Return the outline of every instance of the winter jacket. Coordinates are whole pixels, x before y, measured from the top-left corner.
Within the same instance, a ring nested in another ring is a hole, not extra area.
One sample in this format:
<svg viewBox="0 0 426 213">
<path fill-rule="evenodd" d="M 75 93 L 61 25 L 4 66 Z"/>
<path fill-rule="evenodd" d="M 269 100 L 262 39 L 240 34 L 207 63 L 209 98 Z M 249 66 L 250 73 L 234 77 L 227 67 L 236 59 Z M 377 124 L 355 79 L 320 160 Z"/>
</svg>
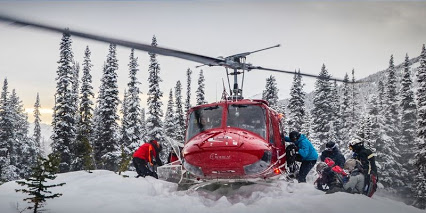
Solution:
<svg viewBox="0 0 426 213">
<path fill-rule="evenodd" d="M 320 157 L 322 162 L 324 162 L 327 157 L 331 159 L 335 162 L 335 165 L 337 165 L 343 168 L 345 163 L 345 159 L 343 155 L 341 153 L 337 148 L 333 148 L 333 150 L 329 151 L 325 150 L 322 152 Z"/>
<path fill-rule="evenodd" d="M 364 185 L 365 181 L 365 177 L 364 176 L 358 169 L 354 169 L 354 170 L 350 172 L 349 178 L 348 182 L 344 183 L 343 187 L 345 190 L 346 191 L 350 193 L 357 193 L 362 194 L 363 192 Z"/>
<path fill-rule="evenodd" d="M 369 149 L 367 149 L 363 146 L 353 151 L 356 153 L 355 158 L 356 159 L 360 161 L 363 166 L 363 172 L 365 175 L 374 174 L 377 176 L 378 176 L 377 171 L 377 169 L 375 161 L 375 153 L 374 153 Z"/>
<path fill-rule="evenodd" d="M 295 143 L 295 144 L 298 148 L 298 151 L 302 158 L 302 161 L 317 160 L 318 158 L 318 154 L 317 152 L 310 141 L 309 141 L 305 135 L 301 134 L 299 138 Z M 292 142 L 289 137 L 285 137 L 285 141 L 290 142 Z"/>
<path fill-rule="evenodd" d="M 161 164 L 161 160 L 160 162 L 158 155 L 157 157 L 157 151 L 153 144 L 149 143 L 144 143 L 143 145 L 139 147 L 133 155 L 134 158 L 139 158 L 144 160 L 152 165 L 155 163 L 160 164 Z"/>
</svg>

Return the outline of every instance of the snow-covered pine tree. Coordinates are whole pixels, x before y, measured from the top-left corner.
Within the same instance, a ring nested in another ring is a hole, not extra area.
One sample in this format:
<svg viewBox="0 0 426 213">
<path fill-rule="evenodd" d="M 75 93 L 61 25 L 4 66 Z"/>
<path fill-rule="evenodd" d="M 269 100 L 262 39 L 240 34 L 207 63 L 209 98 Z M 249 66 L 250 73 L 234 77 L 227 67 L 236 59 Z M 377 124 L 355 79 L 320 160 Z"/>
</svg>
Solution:
<svg viewBox="0 0 426 213">
<path fill-rule="evenodd" d="M 173 95 L 173 91 L 174 90 L 170 89 L 169 98 L 166 111 L 164 123 L 164 131 L 167 137 L 168 136 L 170 138 L 175 138 L 175 129 L 174 118 L 175 120 L 174 111 L 175 111 L 173 107 L 174 107 Z"/>
<path fill-rule="evenodd" d="M 350 128 L 353 132 L 356 128 L 357 130 L 357 124 L 359 123 L 360 117 L 359 112 L 360 108 L 359 99 L 359 93 L 357 84 L 355 84 L 355 71 L 353 68 L 352 73 L 352 84 L 350 88 L 351 93 L 350 96 L 350 110 L 351 114 L 350 121 Z"/>
<path fill-rule="evenodd" d="M 141 108 L 141 130 L 142 140 L 144 141 L 148 141 L 148 139 L 146 125 L 145 112 L 145 108 Z"/>
<path fill-rule="evenodd" d="M 403 181 L 402 174 L 406 173 L 401 163 L 401 159 L 400 151 L 397 147 L 398 135 L 398 95 L 396 88 L 397 84 L 396 73 L 394 66 L 393 55 L 392 55 L 389 63 L 389 67 L 387 71 L 387 81 L 385 89 L 385 97 L 383 110 L 385 119 L 384 132 L 377 143 L 378 153 L 377 161 L 379 165 L 381 165 L 380 173 L 382 178 L 380 179 L 382 184 L 388 191 L 396 193 L 401 190 L 405 183 Z"/>
<path fill-rule="evenodd" d="M 399 105 L 400 106 L 401 122 L 401 137 L 399 141 L 398 147 L 401 152 L 401 159 L 412 159 L 413 154 L 417 148 L 414 146 L 414 142 L 416 134 L 416 120 L 417 122 L 416 114 L 417 110 L 416 105 L 414 98 L 414 93 L 412 89 L 413 82 L 411 78 L 410 71 L 409 59 L 408 54 L 406 54 L 404 66 L 403 76 L 401 80 L 401 84 L 400 93 L 401 97 Z M 410 191 L 411 189 L 411 184 L 413 184 L 414 178 L 417 173 L 414 169 L 414 161 L 412 160 L 407 163 L 403 164 L 405 171 L 409 172 L 403 175 L 403 181 L 406 187 L 402 193 L 406 198 L 411 199 L 412 195 Z"/>
<path fill-rule="evenodd" d="M 198 82 L 198 88 L 196 92 L 196 99 L 197 105 L 199 105 L 206 104 L 207 102 L 205 96 L 205 79 L 203 74 L 203 70 L 200 70 Z"/>
<path fill-rule="evenodd" d="M 182 103 L 182 96 L 181 92 L 182 90 L 182 86 L 180 81 L 177 81 L 175 88 L 175 114 L 175 129 L 176 127 L 175 134 L 176 132 L 175 140 L 180 143 L 182 143 L 184 142 L 185 132 L 185 124 L 183 108 Z"/>
<path fill-rule="evenodd" d="M 60 44 L 60 58 L 58 62 L 59 66 L 58 67 L 56 80 L 57 82 L 56 87 L 54 113 L 52 122 L 53 130 L 53 135 L 51 136 L 52 142 L 52 152 L 59 155 L 60 159 L 59 172 L 66 172 L 70 171 L 71 162 L 72 158 L 71 147 L 76 137 L 76 127 L 75 114 L 77 110 L 72 102 L 73 94 L 72 89 L 74 76 L 73 63 L 73 54 L 71 48 L 71 44 L 72 42 L 69 34 L 64 33 Z"/>
<path fill-rule="evenodd" d="M 137 62 L 138 58 L 134 56 L 134 49 L 132 49 L 130 54 L 129 73 L 128 93 L 127 108 L 126 117 L 123 113 L 123 119 L 126 122 L 127 126 L 125 130 L 129 141 L 125 141 L 124 146 L 125 154 L 129 155 L 135 151 L 140 145 L 142 137 L 143 137 L 142 132 L 141 109 L 140 104 L 140 99 L 139 95 L 141 94 L 139 87 L 140 83 L 138 80 L 137 75 L 139 71 L 138 64 Z"/>
<path fill-rule="evenodd" d="M 41 149 L 41 129 L 40 125 L 41 121 L 40 106 L 41 108 L 40 102 L 39 93 L 37 93 L 35 105 L 34 103 L 34 109 L 33 113 L 34 117 L 34 128 L 33 139 L 35 144 L 38 148 L 40 152 L 40 155 L 44 156 L 43 149 Z"/>
<path fill-rule="evenodd" d="M 271 75 L 271 76 L 266 79 L 266 81 L 265 90 L 264 90 L 262 99 L 268 101 L 269 105 L 272 109 L 277 109 L 278 99 L 278 90 L 275 77 Z"/>
<path fill-rule="evenodd" d="M 13 156 L 14 150 L 14 145 L 13 138 L 14 134 L 13 123 L 13 119 L 11 111 L 10 104 L 8 88 L 8 82 L 6 77 L 3 84 L 0 100 L 0 184 L 7 181 L 14 180 L 19 178 L 18 170 L 15 165 L 11 163 L 11 156 Z"/>
<path fill-rule="evenodd" d="M 13 89 L 9 99 L 10 109 L 12 120 L 12 127 L 14 132 L 12 137 L 14 149 L 14 155 L 11 155 L 11 161 L 18 169 L 20 177 L 23 178 L 28 177 L 39 153 L 39 147 L 37 147 L 32 139 L 28 136 L 29 126 L 28 117 L 26 113 L 22 102 L 17 95 L 15 89 Z"/>
<path fill-rule="evenodd" d="M 56 173 L 60 162 L 61 161 L 52 155 L 49 155 L 49 158 L 47 159 L 41 157 L 38 159 L 31 176 L 24 181 L 17 181 L 15 182 L 22 186 L 27 186 L 23 189 L 17 189 L 14 191 L 25 193 L 31 196 L 23 200 L 34 205 L 26 208 L 23 211 L 27 209 L 33 209 L 34 213 L 41 212 L 44 210 L 40 210 L 46 203 L 47 199 L 51 199 L 56 198 L 63 195 L 59 193 L 53 193 L 48 189 L 59 186 L 62 186 L 66 183 L 59 183 L 47 185 L 46 184 L 47 181 L 56 179 Z"/>
<path fill-rule="evenodd" d="M 384 124 L 384 119 L 379 108 L 379 103 L 380 101 L 378 97 L 374 94 L 373 94 L 369 96 L 367 110 L 368 115 L 370 118 L 370 126 L 367 128 L 371 129 L 371 132 L 370 141 L 367 141 L 365 145 L 371 149 L 377 150 L 376 149 L 376 142 L 380 135 L 380 129 L 382 129 Z"/>
<path fill-rule="evenodd" d="M 335 80 L 331 88 L 331 92 L 332 118 L 332 131 L 329 139 L 332 141 L 336 142 L 340 147 L 343 147 L 347 144 L 342 144 L 345 142 L 341 139 L 343 138 L 341 131 L 341 121 L 340 100 L 340 96 L 339 96 L 337 83 Z"/>
<path fill-rule="evenodd" d="M 188 68 L 186 73 L 187 77 L 187 89 L 186 96 L 187 94 L 185 101 L 185 108 L 184 112 L 185 118 L 187 114 L 189 109 L 191 108 L 191 80 L 192 70 L 189 68 Z"/>
<path fill-rule="evenodd" d="M 422 49 L 420 60 L 420 65 L 417 71 L 417 80 L 418 84 L 417 93 L 417 125 L 417 151 L 415 155 L 416 162 L 415 165 L 417 173 L 415 179 L 415 183 L 413 189 L 415 201 L 413 205 L 421 209 L 426 209 L 426 49 L 424 43 Z"/>
<path fill-rule="evenodd" d="M 99 119 L 102 123 L 97 130 L 98 135 L 97 135 L 95 144 L 100 145 L 97 148 L 98 153 L 95 154 L 98 168 L 101 168 L 113 171 L 117 171 L 118 167 L 118 159 L 121 154 L 118 143 L 119 138 L 118 135 L 118 122 L 117 124 L 118 117 L 117 113 L 119 101 L 117 79 L 118 61 L 116 55 L 116 44 L 110 44 L 109 49 L 101 84 L 102 92 L 99 96 L 98 105 L 99 103 Z"/>
<path fill-rule="evenodd" d="M 83 75 L 81 79 L 81 86 L 80 90 L 81 96 L 79 103 L 79 119 L 77 131 L 76 148 L 74 154 L 75 158 L 73 160 L 72 166 L 72 170 L 90 170 L 94 168 L 93 155 L 92 143 L 93 125 L 92 121 L 93 115 L 93 101 L 94 95 L 92 83 L 92 77 L 90 73 L 92 66 L 90 56 L 91 56 L 91 52 L 88 46 L 86 46 L 84 59 L 83 62 Z"/>
<path fill-rule="evenodd" d="M 120 137 L 121 135 L 120 145 L 120 149 L 122 153 L 122 154 L 126 155 L 130 154 L 130 150 L 129 150 L 128 146 L 130 146 L 131 140 L 129 131 L 127 131 L 130 125 L 130 123 L 127 119 L 128 117 L 129 99 L 129 95 L 127 91 L 128 90 L 124 90 L 124 97 L 122 102 L 122 106 L 120 112 L 122 113 L 121 128 L 121 132 Z"/>
<path fill-rule="evenodd" d="M 346 73 L 344 77 L 344 82 L 342 88 L 342 97 L 341 108 L 340 123 L 341 127 L 340 134 L 340 140 L 343 142 L 348 142 L 351 138 L 351 134 L 350 136 L 351 130 L 351 114 L 350 99 L 351 95 L 348 74 Z"/>
<path fill-rule="evenodd" d="M 300 70 L 299 73 L 295 72 L 293 79 L 293 83 L 291 88 L 290 95 L 291 96 L 287 107 L 289 111 L 288 118 L 288 124 L 290 131 L 290 132 L 294 130 L 297 131 L 301 131 L 304 121 L 303 119 L 305 114 L 305 94 L 303 90 L 302 76 L 300 74 Z"/>
<path fill-rule="evenodd" d="M 391 55 L 391 58 L 389 63 L 389 67 L 387 71 L 387 81 L 385 89 L 386 95 L 385 103 L 386 115 L 386 124 L 385 128 L 387 133 L 390 137 L 396 137 L 399 135 L 398 126 L 400 125 L 396 125 L 394 124 L 399 124 L 398 113 L 399 109 L 398 107 L 399 95 L 397 91 L 397 83 L 396 70 L 394 66 L 394 62 L 393 55 Z M 398 150 L 393 150 L 396 151 L 400 151 Z"/>
<path fill-rule="evenodd" d="M 72 104 L 74 105 L 73 108 L 78 109 L 79 107 L 79 82 L 80 66 L 78 62 L 74 61 L 73 62 L 73 72 L 72 91 Z M 78 123 L 80 115 L 79 113 L 75 113 L 75 121 Z"/>
<path fill-rule="evenodd" d="M 314 94 L 315 94 L 313 102 L 314 106 L 311 112 L 313 120 L 312 127 L 314 135 L 314 139 L 312 141 L 317 147 L 321 147 L 322 145 L 326 143 L 329 138 L 330 122 L 330 118 L 332 118 L 332 100 L 330 76 L 324 64 L 322 65 L 321 71 L 318 78 L 315 83 L 315 89 Z"/>
<path fill-rule="evenodd" d="M 149 87 L 147 95 L 148 96 L 147 100 L 147 104 L 148 108 L 146 126 L 147 132 L 147 136 L 148 140 L 153 139 L 157 140 L 160 144 L 163 144 L 165 135 L 162 122 L 163 112 L 161 108 L 163 104 L 162 105 L 161 97 L 163 96 L 163 92 L 160 89 L 159 83 L 163 81 L 160 77 L 160 67 L 158 62 L 156 58 L 156 54 L 152 53 L 149 53 L 150 58 L 149 73 L 148 81 Z M 157 40 L 155 36 L 153 36 L 151 46 L 157 46 Z"/>
<path fill-rule="evenodd" d="M 311 137 L 312 128 L 311 123 L 312 125 L 312 119 L 311 115 L 309 111 L 306 111 L 304 116 L 303 117 L 304 122 L 301 128 L 301 133 L 302 133 L 309 138 Z"/>
</svg>

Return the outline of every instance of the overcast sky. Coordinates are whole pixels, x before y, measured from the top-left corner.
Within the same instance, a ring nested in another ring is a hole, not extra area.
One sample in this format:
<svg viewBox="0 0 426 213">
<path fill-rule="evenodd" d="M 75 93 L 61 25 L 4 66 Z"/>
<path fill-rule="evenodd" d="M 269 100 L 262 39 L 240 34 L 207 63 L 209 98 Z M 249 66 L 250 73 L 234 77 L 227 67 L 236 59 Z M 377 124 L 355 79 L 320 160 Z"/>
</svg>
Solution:
<svg viewBox="0 0 426 213">
<path fill-rule="evenodd" d="M 259 49 L 281 43 L 281 47 L 250 55 L 247 62 L 264 67 L 291 70 L 298 69 L 309 74 L 319 74 L 323 62 L 333 77 L 342 78 L 354 68 L 357 79 L 362 78 L 388 67 L 390 55 L 394 55 L 395 63 L 402 63 L 407 52 L 411 58 L 420 54 L 422 44 L 426 43 L 426 2 L 391 1 L 335 2 L 331 1 L 321 2 L 292 2 L 264 1 L 136 1 L 124 2 L 120 1 L 64 2 L 0 1 L 0 13 L 49 24 L 150 44 L 153 35 L 157 36 L 157 45 L 213 57 L 230 55 Z M 54 106 L 55 81 L 61 34 L 39 31 L 29 27 L 16 28 L 0 22 L 0 79 L 3 86 L 3 79 L 7 77 L 10 89 L 15 88 L 27 109 L 34 105 L 37 91 L 40 93 L 42 107 L 50 109 Z M 179 59 L 162 56 L 158 56 L 163 81 L 160 85 L 164 93 L 162 101 L 166 106 L 170 88 L 174 87 L 178 79 L 186 86 L 185 72 L 188 68 L 192 68 L 192 102 L 194 102 L 199 70 L 194 68 L 199 64 Z M 102 67 L 108 53 L 108 44 L 73 37 L 72 47 L 76 61 L 82 62 L 86 45 L 91 49 L 93 66 L 92 71 L 94 86 L 97 92 L 100 82 Z M 255 70 L 245 75 L 244 96 L 249 97 L 261 93 L 265 87 L 266 79 L 271 74 L 277 78 L 280 98 L 288 98 L 293 76 L 277 73 Z M 206 94 L 209 102 L 219 100 L 222 90 L 222 79 L 226 80 L 225 69 L 203 67 L 206 80 Z M 128 68 L 130 49 L 118 47 L 119 72 L 119 88 L 121 97 L 128 81 Z M 146 52 L 136 51 L 140 66 L 139 79 L 142 83 L 142 105 L 146 106 L 146 99 L 149 58 Z M 306 93 L 313 90 L 314 80 L 303 78 Z M 43 114 L 42 121 L 50 124 L 51 115 Z"/>
</svg>

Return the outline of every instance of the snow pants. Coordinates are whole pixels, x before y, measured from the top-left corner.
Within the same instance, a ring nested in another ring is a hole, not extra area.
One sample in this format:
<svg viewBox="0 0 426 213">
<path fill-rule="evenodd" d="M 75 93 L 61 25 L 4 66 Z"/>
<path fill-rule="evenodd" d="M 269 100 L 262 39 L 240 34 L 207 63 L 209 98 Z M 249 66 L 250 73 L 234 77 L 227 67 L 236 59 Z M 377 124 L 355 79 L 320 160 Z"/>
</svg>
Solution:
<svg viewBox="0 0 426 213">
<path fill-rule="evenodd" d="M 306 177 L 311 169 L 313 168 L 317 161 L 315 160 L 309 160 L 307 161 L 302 161 L 297 178 L 299 183 L 302 182 L 306 182 Z"/>
<path fill-rule="evenodd" d="M 146 160 L 140 158 L 134 157 L 133 160 L 133 164 L 135 168 L 138 175 L 139 176 L 143 177 L 148 176 L 152 176 L 158 179 L 156 172 L 151 171 L 149 168 Z"/>
</svg>

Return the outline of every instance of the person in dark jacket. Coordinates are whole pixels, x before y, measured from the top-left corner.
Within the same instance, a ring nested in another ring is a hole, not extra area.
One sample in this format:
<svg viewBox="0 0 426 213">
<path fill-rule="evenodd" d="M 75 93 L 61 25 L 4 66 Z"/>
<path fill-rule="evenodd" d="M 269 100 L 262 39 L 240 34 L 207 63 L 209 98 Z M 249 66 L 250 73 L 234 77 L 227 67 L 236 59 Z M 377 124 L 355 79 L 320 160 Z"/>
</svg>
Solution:
<svg viewBox="0 0 426 213">
<path fill-rule="evenodd" d="M 162 164 L 161 160 L 159 158 L 159 154 L 161 150 L 161 144 L 159 144 L 156 140 L 152 140 L 148 142 L 150 143 L 145 143 L 137 149 L 133 155 L 133 163 L 135 168 L 138 175 L 137 178 L 139 177 L 152 176 L 158 179 L 158 175 L 154 169 L 151 170 L 150 168 L 154 168 L 155 164 L 157 166 L 161 166 Z"/>
<path fill-rule="evenodd" d="M 331 141 L 326 144 L 326 148 L 325 149 L 321 154 L 320 158 L 323 163 L 327 157 L 331 159 L 335 162 L 335 165 L 339 165 L 342 169 L 345 163 L 345 159 L 343 155 L 338 148 L 337 144 L 335 142 Z"/>
<path fill-rule="evenodd" d="M 297 149 L 298 155 L 300 155 L 301 161 L 302 162 L 298 173 L 297 178 L 299 182 L 306 182 L 306 177 L 309 172 L 314 166 L 316 163 L 318 158 L 318 154 L 312 144 L 305 135 L 301 134 L 296 131 L 294 131 L 289 134 L 289 137 L 285 137 L 285 141 L 289 142 L 293 142 L 296 145 Z"/>
<path fill-rule="evenodd" d="M 361 161 L 363 173 L 365 177 L 365 185 L 364 191 L 363 193 L 368 196 L 371 197 L 374 193 L 376 191 L 378 178 L 377 167 L 375 162 L 375 158 L 376 154 L 371 151 L 371 150 L 364 147 L 364 143 L 361 140 L 357 139 L 350 141 L 348 148 L 354 152 L 354 159 Z"/>
</svg>

